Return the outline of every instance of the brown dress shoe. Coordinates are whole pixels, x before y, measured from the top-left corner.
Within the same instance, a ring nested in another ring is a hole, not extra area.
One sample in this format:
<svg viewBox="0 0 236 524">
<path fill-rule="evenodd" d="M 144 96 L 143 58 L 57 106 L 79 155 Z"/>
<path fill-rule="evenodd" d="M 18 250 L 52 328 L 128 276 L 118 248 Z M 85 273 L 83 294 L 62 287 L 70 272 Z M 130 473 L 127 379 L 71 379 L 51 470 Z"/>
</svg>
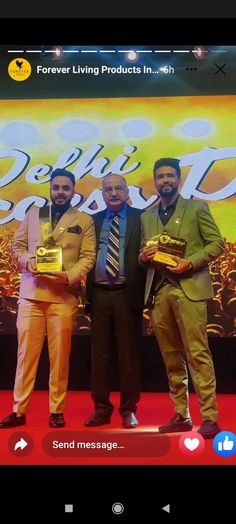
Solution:
<svg viewBox="0 0 236 524">
<path fill-rule="evenodd" d="M 178 414 L 176 414 L 170 421 L 163 425 L 159 426 L 158 431 L 160 433 L 165 433 L 184 432 L 191 431 L 193 427 L 193 426 L 192 422 L 190 418 L 185 418 Z"/>
<path fill-rule="evenodd" d="M 205 420 L 201 426 L 198 431 L 199 435 L 200 433 L 204 439 L 213 439 L 221 430 L 217 423 L 217 422 L 210 420 Z"/>
<path fill-rule="evenodd" d="M 65 426 L 65 422 L 64 418 L 63 413 L 51 413 L 50 415 L 49 422 L 49 426 L 52 428 L 56 428 L 63 427 Z"/>
<path fill-rule="evenodd" d="M 84 424 L 87 427 L 93 427 L 108 424 L 110 423 L 111 416 L 109 415 L 100 414 L 95 412 L 92 416 L 87 419 Z"/>
<path fill-rule="evenodd" d="M 27 424 L 26 423 L 26 418 L 25 414 L 23 414 L 19 416 L 16 415 L 18 414 L 14 412 L 12 413 L 1 421 L 0 424 L 0 429 L 7 428 L 11 428 L 19 426 Z"/>
<path fill-rule="evenodd" d="M 132 412 L 126 415 L 122 416 L 123 420 L 123 424 L 122 424 L 124 428 L 129 429 L 135 428 L 137 427 L 139 423 L 134 413 Z"/>
</svg>

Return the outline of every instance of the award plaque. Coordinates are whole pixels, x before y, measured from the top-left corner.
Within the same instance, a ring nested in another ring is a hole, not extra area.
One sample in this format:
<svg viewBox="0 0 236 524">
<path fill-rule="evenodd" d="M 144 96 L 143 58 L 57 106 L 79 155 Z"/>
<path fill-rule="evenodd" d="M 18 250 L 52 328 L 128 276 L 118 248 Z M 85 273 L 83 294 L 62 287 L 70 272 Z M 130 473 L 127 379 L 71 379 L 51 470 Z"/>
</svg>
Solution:
<svg viewBox="0 0 236 524">
<path fill-rule="evenodd" d="M 47 245 L 37 246 L 36 251 L 36 271 L 40 273 L 58 272 L 62 270 L 62 246 L 55 245 Z"/>
<path fill-rule="evenodd" d="M 62 246 L 56 245 L 53 236 L 52 220 L 51 211 L 51 206 L 47 206 L 44 208 L 40 208 L 39 212 L 40 228 L 42 245 L 38 245 L 36 248 L 35 261 L 36 259 L 36 272 L 43 274 L 58 272 L 62 271 Z"/>
<path fill-rule="evenodd" d="M 186 246 L 186 242 L 184 239 L 172 236 L 166 232 L 164 232 L 160 235 L 158 235 L 149 239 L 146 243 L 147 247 L 157 246 L 157 251 L 156 251 L 152 260 L 155 266 L 162 267 L 170 266 L 171 267 L 176 267 L 177 263 L 172 257 L 172 255 L 179 256 L 177 257 L 183 258 Z"/>
</svg>

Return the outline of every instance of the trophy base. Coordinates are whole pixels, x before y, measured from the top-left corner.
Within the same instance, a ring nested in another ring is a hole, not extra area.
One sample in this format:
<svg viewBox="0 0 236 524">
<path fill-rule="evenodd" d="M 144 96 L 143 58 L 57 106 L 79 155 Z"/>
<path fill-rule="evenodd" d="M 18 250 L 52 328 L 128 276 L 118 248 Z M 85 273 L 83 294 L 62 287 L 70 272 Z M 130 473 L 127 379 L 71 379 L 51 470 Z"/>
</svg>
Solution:
<svg viewBox="0 0 236 524">
<path fill-rule="evenodd" d="M 156 251 L 152 260 L 155 264 L 157 264 L 161 266 L 164 266 L 177 267 L 177 262 L 172 258 L 170 254 L 164 252 L 158 251 Z"/>
</svg>

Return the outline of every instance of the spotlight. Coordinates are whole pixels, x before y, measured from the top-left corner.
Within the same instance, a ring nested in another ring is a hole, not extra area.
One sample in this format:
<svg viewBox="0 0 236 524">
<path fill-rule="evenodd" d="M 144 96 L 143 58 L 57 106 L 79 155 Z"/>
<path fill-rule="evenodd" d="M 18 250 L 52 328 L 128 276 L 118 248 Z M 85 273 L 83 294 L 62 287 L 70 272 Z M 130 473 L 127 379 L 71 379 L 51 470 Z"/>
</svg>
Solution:
<svg viewBox="0 0 236 524">
<path fill-rule="evenodd" d="M 205 59 L 206 50 L 205 49 L 203 46 L 195 46 L 193 50 L 193 54 L 194 56 L 197 60 L 201 60 Z"/>
<path fill-rule="evenodd" d="M 131 50 L 126 53 L 125 54 L 125 59 L 129 62 L 133 63 L 137 61 L 139 56 L 137 52 L 133 50 Z"/>
<path fill-rule="evenodd" d="M 60 46 L 53 46 L 52 49 L 52 55 L 53 59 L 58 60 L 60 60 L 63 56 L 63 48 Z"/>
</svg>

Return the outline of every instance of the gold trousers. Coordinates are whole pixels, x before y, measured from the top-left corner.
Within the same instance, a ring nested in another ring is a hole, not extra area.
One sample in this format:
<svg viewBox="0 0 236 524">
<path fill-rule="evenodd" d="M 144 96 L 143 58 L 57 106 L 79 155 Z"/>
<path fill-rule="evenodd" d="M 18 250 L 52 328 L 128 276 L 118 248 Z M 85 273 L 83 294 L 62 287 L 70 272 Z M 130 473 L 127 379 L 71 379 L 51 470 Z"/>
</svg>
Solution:
<svg viewBox="0 0 236 524">
<path fill-rule="evenodd" d="M 181 288 L 176 287 L 171 284 L 165 284 L 158 290 L 155 304 L 152 315 L 152 321 L 156 337 L 164 362 L 168 378 L 170 395 L 174 403 L 176 412 L 185 418 L 189 416 L 188 372 L 187 367 L 188 367 L 196 394 L 198 399 L 203 420 L 211 419 L 216 422 L 218 414 L 216 398 L 216 386 L 215 375 L 212 357 L 208 344 L 206 329 L 207 318 L 206 301 L 195 302 L 188 299 L 183 292 Z"/>
<path fill-rule="evenodd" d="M 49 383 L 49 407 L 50 413 L 64 413 L 68 382 L 69 362 L 71 347 L 71 338 L 75 316 L 77 312 L 77 304 L 72 304 L 41 302 L 20 299 L 17 320 L 18 342 L 18 355 L 14 391 L 14 400 L 13 411 L 22 414 L 27 411 L 34 386 L 39 360 L 43 345 L 45 335 L 47 335 L 50 368 Z"/>
</svg>

